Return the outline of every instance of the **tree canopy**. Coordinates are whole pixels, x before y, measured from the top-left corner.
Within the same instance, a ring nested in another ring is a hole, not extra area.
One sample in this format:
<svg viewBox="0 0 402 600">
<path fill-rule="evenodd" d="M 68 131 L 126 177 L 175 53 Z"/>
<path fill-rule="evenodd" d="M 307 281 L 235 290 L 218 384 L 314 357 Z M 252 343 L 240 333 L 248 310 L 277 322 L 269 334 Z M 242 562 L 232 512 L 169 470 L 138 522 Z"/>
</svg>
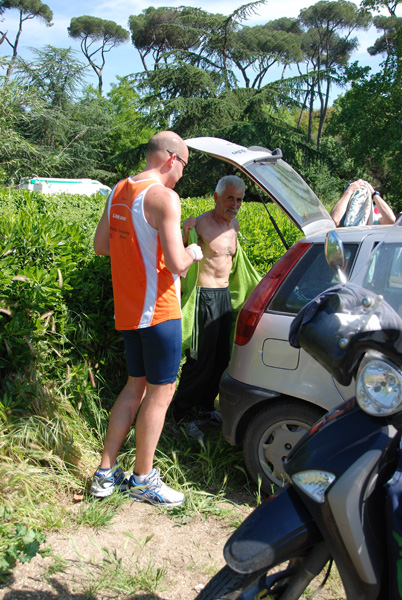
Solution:
<svg viewBox="0 0 402 600">
<path fill-rule="evenodd" d="M 305 98 L 310 97 L 310 119 L 309 136 L 311 140 L 311 122 L 314 99 L 318 96 L 320 107 L 320 118 L 317 143 L 320 141 L 327 111 L 331 86 L 336 79 L 340 68 L 344 67 L 347 63 L 353 50 L 357 48 L 358 44 L 357 38 L 351 38 L 351 34 L 358 29 L 367 29 L 371 21 L 371 14 L 367 11 L 358 9 L 355 4 L 346 0 L 331 1 L 327 0 L 321 0 L 315 4 L 300 11 L 300 20 L 306 31 L 303 41 L 306 62 L 311 63 L 312 67 L 306 80 L 308 91 Z"/>
<path fill-rule="evenodd" d="M 388 10 L 389 14 L 392 16 L 396 16 L 395 12 L 398 5 L 401 4 L 402 0 L 361 0 L 361 6 L 369 10 L 373 10 L 377 12 L 384 8 Z"/>
<path fill-rule="evenodd" d="M 347 147 L 347 152 L 358 169 L 372 174 L 382 185 L 385 192 L 390 194 L 395 208 L 402 209 L 402 200 L 400 192 L 402 184 L 400 165 L 402 154 L 402 143 L 400 133 L 402 125 L 402 72 L 399 49 L 389 56 L 382 71 L 372 75 L 363 70 L 353 82 L 352 87 L 337 101 L 334 113 L 331 118 L 329 132 L 337 136 Z M 354 68 L 350 69 L 352 77 Z"/>
<path fill-rule="evenodd" d="M 80 42 L 86 65 L 78 60 L 74 51 L 50 46 L 34 50 L 31 60 L 16 59 L 12 78 L 0 77 L 2 95 L 7 105 L 1 108 L 0 178 L 3 183 L 13 182 L 30 168 L 32 174 L 50 174 L 61 177 L 93 177 L 111 185 L 129 173 L 141 168 L 146 140 L 156 131 L 169 128 L 185 138 L 203 135 L 222 137 L 244 145 L 260 145 L 270 148 L 281 147 L 285 157 L 306 179 L 319 195 L 334 198 L 348 179 L 376 177 L 376 186 L 387 192 L 388 198 L 396 198 L 400 183 L 394 158 L 400 155 L 399 140 L 400 40 L 401 20 L 395 13 L 400 0 L 363 0 L 360 8 L 348 0 L 321 0 L 301 11 L 297 18 L 286 17 L 251 26 L 245 22 L 266 0 L 241 5 L 228 16 L 192 7 L 148 7 L 139 14 L 129 16 L 129 31 L 110 21 L 87 16 L 73 18 L 68 29 L 70 37 Z M 107 94 L 102 95 L 105 53 L 128 40 L 131 34 L 132 48 L 140 55 L 143 70 L 116 80 Z M 370 50 L 386 57 L 378 74 L 371 75 L 370 70 L 349 62 L 358 45 L 358 35 L 372 20 L 381 35 Z M 212 166 L 210 159 L 201 156 L 191 163 L 177 189 L 188 193 L 201 193 L 211 178 L 222 174 L 227 165 Z M 0 14 L 16 4 L 26 10 L 32 0 L 11 1 L 0 0 Z M 97 89 L 87 84 L 87 74 L 92 68 L 98 78 Z M 329 105 L 335 88 L 346 91 L 334 107 Z M 0 44 L 7 45 L 5 28 L 0 34 Z M 5 60 L 0 58 L 0 69 L 7 69 Z"/>
<path fill-rule="evenodd" d="M 128 41 L 129 37 L 129 32 L 116 23 L 112 21 L 90 16 L 71 18 L 70 26 L 68 28 L 68 33 L 71 38 L 81 40 L 81 49 L 85 57 L 96 74 L 98 78 L 98 85 L 99 93 L 102 94 L 103 84 L 103 71 L 106 61 L 105 54 L 117 46 Z"/>
<path fill-rule="evenodd" d="M 13 9 L 17 10 L 19 13 L 19 26 L 14 41 L 11 41 L 6 32 L 0 31 L 0 35 L 2 36 L 2 43 L 4 40 L 8 43 L 12 50 L 12 57 L 7 69 L 6 78 L 9 79 L 13 70 L 18 53 L 18 46 L 24 22 L 28 20 L 37 18 L 42 21 L 48 26 L 52 26 L 53 13 L 47 4 L 42 3 L 40 0 L 0 0 L 0 14 L 3 14 L 6 10 Z"/>
</svg>

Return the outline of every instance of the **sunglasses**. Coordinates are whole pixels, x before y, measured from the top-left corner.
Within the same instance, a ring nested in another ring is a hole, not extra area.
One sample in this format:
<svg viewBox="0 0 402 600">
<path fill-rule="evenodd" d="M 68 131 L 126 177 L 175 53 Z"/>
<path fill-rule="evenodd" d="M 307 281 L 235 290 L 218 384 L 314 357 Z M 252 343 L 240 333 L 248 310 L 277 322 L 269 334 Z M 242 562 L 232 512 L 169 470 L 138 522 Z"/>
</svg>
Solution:
<svg viewBox="0 0 402 600">
<path fill-rule="evenodd" d="M 166 150 L 169 154 L 174 155 L 175 155 L 178 160 L 180 161 L 183 166 L 183 169 L 188 166 L 188 163 L 181 158 L 178 154 L 172 151 L 168 150 Z"/>
</svg>

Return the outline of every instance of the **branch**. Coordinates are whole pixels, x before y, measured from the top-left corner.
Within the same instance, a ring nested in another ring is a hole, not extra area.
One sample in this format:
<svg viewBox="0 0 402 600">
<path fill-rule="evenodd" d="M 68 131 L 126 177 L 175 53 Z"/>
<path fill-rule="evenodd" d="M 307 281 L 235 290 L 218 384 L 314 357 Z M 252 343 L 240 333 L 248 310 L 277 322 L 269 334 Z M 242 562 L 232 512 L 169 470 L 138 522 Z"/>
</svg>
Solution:
<svg viewBox="0 0 402 600">
<path fill-rule="evenodd" d="M 256 0 L 256 1 L 243 5 L 236 9 L 226 20 L 227 24 L 228 23 L 233 20 L 237 17 L 240 22 L 247 19 L 250 16 L 257 13 L 257 9 L 259 4 L 265 5 L 268 0 Z"/>
<path fill-rule="evenodd" d="M 86 133 L 87 129 L 80 131 L 64 148 L 63 148 L 54 159 L 55 160 L 57 160 L 64 151 L 77 139 L 81 137 Z"/>
</svg>

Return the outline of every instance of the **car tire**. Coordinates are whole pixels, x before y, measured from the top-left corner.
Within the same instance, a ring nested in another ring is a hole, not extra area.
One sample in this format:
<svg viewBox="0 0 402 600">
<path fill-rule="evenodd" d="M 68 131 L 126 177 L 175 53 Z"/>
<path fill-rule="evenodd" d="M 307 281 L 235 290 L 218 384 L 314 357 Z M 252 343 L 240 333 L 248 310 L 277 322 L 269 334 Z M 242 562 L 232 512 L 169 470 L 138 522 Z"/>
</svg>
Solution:
<svg viewBox="0 0 402 600">
<path fill-rule="evenodd" d="M 257 483 L 261 482 L 261 488 L 266 494 L 273 495 L 290 480 L 283 467 L 283 462 L 292 448 L 311 427 L 325 412 L 318 407 L 295 400 L 286 399 L 273 402 L 267 407 L 257 413 L 248 425 L 243 442 L 244 460 L 248 471 L 253 480 Z"/>
</svg>

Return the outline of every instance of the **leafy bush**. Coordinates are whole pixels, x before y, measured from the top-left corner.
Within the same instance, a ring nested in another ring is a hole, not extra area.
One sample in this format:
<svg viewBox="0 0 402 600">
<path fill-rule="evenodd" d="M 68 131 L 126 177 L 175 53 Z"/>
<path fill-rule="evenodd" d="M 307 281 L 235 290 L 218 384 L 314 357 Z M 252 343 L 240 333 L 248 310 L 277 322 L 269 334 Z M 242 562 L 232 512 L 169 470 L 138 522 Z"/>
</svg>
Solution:
<svg viewBox="0 0 402 600">
<path fill-rule="evenodd" d="M 46 540 L 46 536 L 42 532 L 31 529 L 19 523 L 13 523 L 12 518 L 12 512 L 0 506 L 0 583 L 4 583 L 18 561 L 22 563 L 30 561 L 39 551 L 40 546 Z"/>
<path fill-rule="evenodd" d="M 8 193 L 8 197 L 3 198 L 1 209 L 0 240 L 1 271 L 0 276 L 0 301 L 1 339 L 0 367 L 5 375 L 1 392 L 13 394 L 13 407 L 7 404 L 7 410 L 0 410 L 1 419 L 21 410 L 34 407 L 32 401 L 39 388 L 47 387 L 49 381 L 59 382 L 73 394 L 76 389 L 81 394 L 94 388 L 94 371 L 101 351 L 97 345 L 102 340 L 101 348 L 114 332 L 111 328 L 113 312 L 109 271 L 108 265 L 94 257 L 92 247 L 93 232 L 103 206 L 103 201 L 62 196 L 50 197 L 24 192 Z M 97 328 L 93 329 L 93 323 L 97 323 Z"/>
<path fill-rule="evenodd" d="M 85 197 L 64 195 L 47 196 L 37 193 L 3 190 L 1 194 L 0 251 L 1 270 L 0 275 L 0 367 L 4 375 L 1 385 L 0 419 L 6 422 L 26 411 L 43 414 L 38 398 L 44 398 L 54 385 L 67 395 L 72 405 L 82 412 L 89 425 L 96 428 L 99 424 L 94 415 L 99 382 L 103 382 L 102 402 L 105 409 L 109 407 L 125 376 L 125 366 L 123 344 L 113 325 L 113 302 L 109 258 L 94 256 L 92 245 L 93 235 L 104 206 L 104 200 L 98 197 Z M 259 203 L 245 203 L 239 214 L 241 242 L 252 263 L 262 275 L 285 250 L 274 230 L 263 205 Z M 182 219 L 192 214 L 197 215 L 214 207 L 213 199 L 197 198 L 182 200 Z M 268 209 L 277 221 L 290 246 L 300 234 L 272 203 Z"/>
</svg>

